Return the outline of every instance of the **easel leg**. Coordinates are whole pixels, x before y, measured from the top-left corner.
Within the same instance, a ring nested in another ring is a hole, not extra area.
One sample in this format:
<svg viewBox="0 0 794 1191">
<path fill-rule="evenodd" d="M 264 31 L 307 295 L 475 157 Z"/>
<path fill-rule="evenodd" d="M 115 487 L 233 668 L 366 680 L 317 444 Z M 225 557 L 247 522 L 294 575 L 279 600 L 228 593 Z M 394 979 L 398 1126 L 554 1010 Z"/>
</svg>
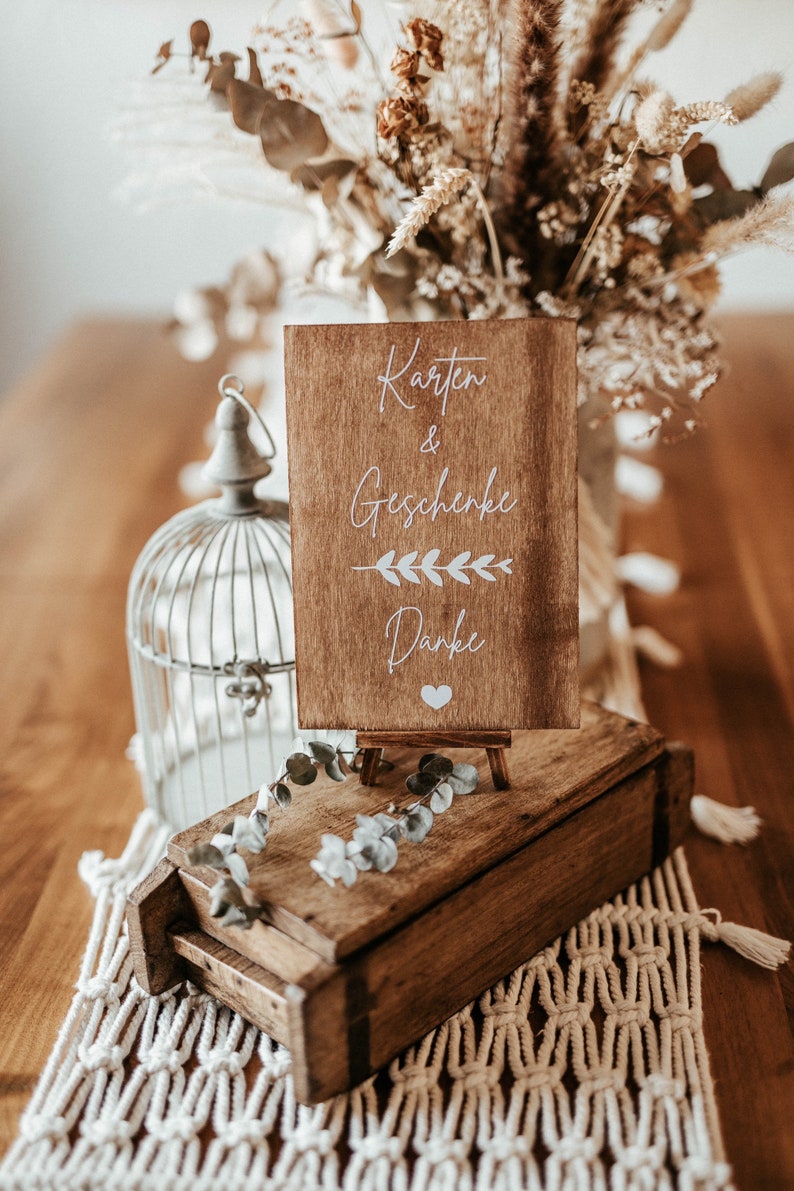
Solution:
<svg viewBox="0 0 794 1191">
<path fill-rule="evenodd" d="M 499 790 L 510 789 L 510 779 L 507 765 L 507 761 L 504 748 L 499 747 L 491 748 L 487 746 L 486 751 L 490 767 L 494 787 Z"/>
<path fill-rule="evenodd" d="M 367 786 L 374 786 L 376 782 L 382 754 L 382 750 L 378 748 L 365 748 L 363 751 L 362 763 L 360 773 L 360 783 Z"/>
</svg>

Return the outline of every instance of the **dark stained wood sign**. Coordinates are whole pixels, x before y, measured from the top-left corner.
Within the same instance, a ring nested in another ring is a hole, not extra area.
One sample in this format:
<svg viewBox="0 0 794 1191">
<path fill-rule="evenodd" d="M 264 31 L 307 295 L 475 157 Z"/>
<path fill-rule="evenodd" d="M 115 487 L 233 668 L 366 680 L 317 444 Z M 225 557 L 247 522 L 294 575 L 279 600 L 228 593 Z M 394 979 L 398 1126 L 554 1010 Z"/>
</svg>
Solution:
<svg viewBox="0 0 794 1191">
<path fill-rule="evenodd" d="M 299 720 L 303 727 L 409 731 L 577 727 L 579 718 L 576 463 L 576 329 L 570 320 L 516 320 L 286 327 L 285 352 Z"/>
</svg>

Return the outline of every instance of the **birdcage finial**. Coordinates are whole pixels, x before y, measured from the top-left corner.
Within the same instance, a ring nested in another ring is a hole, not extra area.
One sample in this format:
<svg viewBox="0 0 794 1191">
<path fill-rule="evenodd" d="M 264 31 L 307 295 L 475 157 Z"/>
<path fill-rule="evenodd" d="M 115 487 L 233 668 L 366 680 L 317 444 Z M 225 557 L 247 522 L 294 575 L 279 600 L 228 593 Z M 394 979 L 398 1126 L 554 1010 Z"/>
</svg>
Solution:
<svg viewBox="0 0 794 1191">
<path fill-rule="evenodd" d="M 228 373 L 221 380 L 218 387 L 221 398 L 215 419 L 218 435 L 216 444 L 204 470 L 205 477 L 222 489 L 220 507 L 226 513 L 240 515 L 249 514 L 257 510 L 261 503 L 254 495 L 254 486 L 258 480 L 268 475 L 272 470 L 267 457 L 263 456 L 251 441 L 248 431 L 250 416 L 254 416 L 263 428 L 272 450 L 271 459 L 275 453 L 275 446 L 262 418 L 244 396 L 244 387 L 240 378 Z"/>
</svg>

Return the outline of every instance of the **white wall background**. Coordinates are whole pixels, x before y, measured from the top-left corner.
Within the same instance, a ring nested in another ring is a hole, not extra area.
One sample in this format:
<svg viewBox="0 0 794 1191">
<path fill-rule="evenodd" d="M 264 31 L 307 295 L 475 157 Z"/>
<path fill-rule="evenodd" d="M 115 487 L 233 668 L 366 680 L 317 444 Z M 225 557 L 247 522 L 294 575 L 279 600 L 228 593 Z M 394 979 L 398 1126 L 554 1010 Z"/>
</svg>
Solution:
<svg viewBox="0 0 794 1191">
<path fill-rule="evenodd" d="M 264 4 L 211 0 L 201 7 L 192 0 L 131 0 L 7 0 L 2 9 L 3 65 L 0 75 L 0 286 L 0 392 L 13 383 L 64 325 L 82 313 L 130 311 L 167 314 L 175 292 L 189 284 L 208 284 L 224 278 L 232 262 L 248 249 L 266 243 L 272 217 L 266 209 L 223 204 L 169 207 L 138 215 L 112 197 L 129 166 L 107 133 L 130 79 L 146 77 L 156 47 L 171 35 L 184 40 L 191 20 L 202 15 L 213 25 L 215 47 L 243 48 L 250 28 L 263 14 Z M 794 5 L 791 0 L 696 0 L 694 12 L 673 46 L 655 59 L 652 73 L 681 100 L 719 97 L 760 70 L 781 69 L 789 79 L 772 106 L 746 125 L 719 132 L 726 166 L 737 186 L 757 182 L 773 148 L 794 137 Z M 794 259 L 756 251 L 727 263 L 722 307 L 794 307 Z M 381 0 L 361 0 L 365 12 Z"/>
</svg>

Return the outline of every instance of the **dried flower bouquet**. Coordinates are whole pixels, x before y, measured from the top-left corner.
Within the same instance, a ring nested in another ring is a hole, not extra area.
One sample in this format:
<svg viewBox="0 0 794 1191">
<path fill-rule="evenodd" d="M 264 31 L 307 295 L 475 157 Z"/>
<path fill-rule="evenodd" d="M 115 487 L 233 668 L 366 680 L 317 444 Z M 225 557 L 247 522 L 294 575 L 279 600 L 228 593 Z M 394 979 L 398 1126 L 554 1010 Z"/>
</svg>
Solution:
<svg viewBox="0 0 794 1191">
<path fill-rule="evenodd" d="M 668 0 L 647 36 L 627 47 L 640 0 L 433 0 L 415 5 L 395 27 L 392 5 L 374 13 L 369 30 L 356 3 L 308 0 L 297 18 L 291 5 L 255 29 L 246 57 L 210 51 L 210 29 L 203 20 L 191 26 L 190 67 L 199 62 L 210 140 L 229 161 L 283 180 L 288 202 L 299 200 L 317 221 L 316 250 L 299 284 L 355 302 L 376 319 L 521 317 L 537 314 L 574 316 L 580 327 L 581 396 L 601 394 L 610 410 L 642 407 L 668 438 L 693 429 L 700 419 L 700 402 L 720 374 L 717 342 L 705 316 L 719 289 L 718 264 L 724 256 L 757 243 L 792 248 L 794 200 L 784 187 L 794 176 L 794 144 L 779 148 L 753 190 L 734 189 L 707 134 L 718 124 L 735 124 L 750 118 L 775 97 L 782 79 L 773 72 L 756 77 L 722 98 L 679 103 L 648 79 L 653 53 L 668 45 L 687 17 L 693 0 Z M 193 336 L 193 354 L 212 351 L 219 327 L 237 340 L 255 340 L 291 267 L 271 246 L 237 265 L 227 285 L 196 292 L 177 310 L 179 332 Z M 173 170 L 175 123 L 192 119 L 182 91 L 176 100 L 157 102 L 157 135 Z M 154 72 L 162 79 L 177 68 L 172 41 L 161 46 Z M 186 134 L 181 152 L 199 158 L 208 143 Z"/>
</svg>

